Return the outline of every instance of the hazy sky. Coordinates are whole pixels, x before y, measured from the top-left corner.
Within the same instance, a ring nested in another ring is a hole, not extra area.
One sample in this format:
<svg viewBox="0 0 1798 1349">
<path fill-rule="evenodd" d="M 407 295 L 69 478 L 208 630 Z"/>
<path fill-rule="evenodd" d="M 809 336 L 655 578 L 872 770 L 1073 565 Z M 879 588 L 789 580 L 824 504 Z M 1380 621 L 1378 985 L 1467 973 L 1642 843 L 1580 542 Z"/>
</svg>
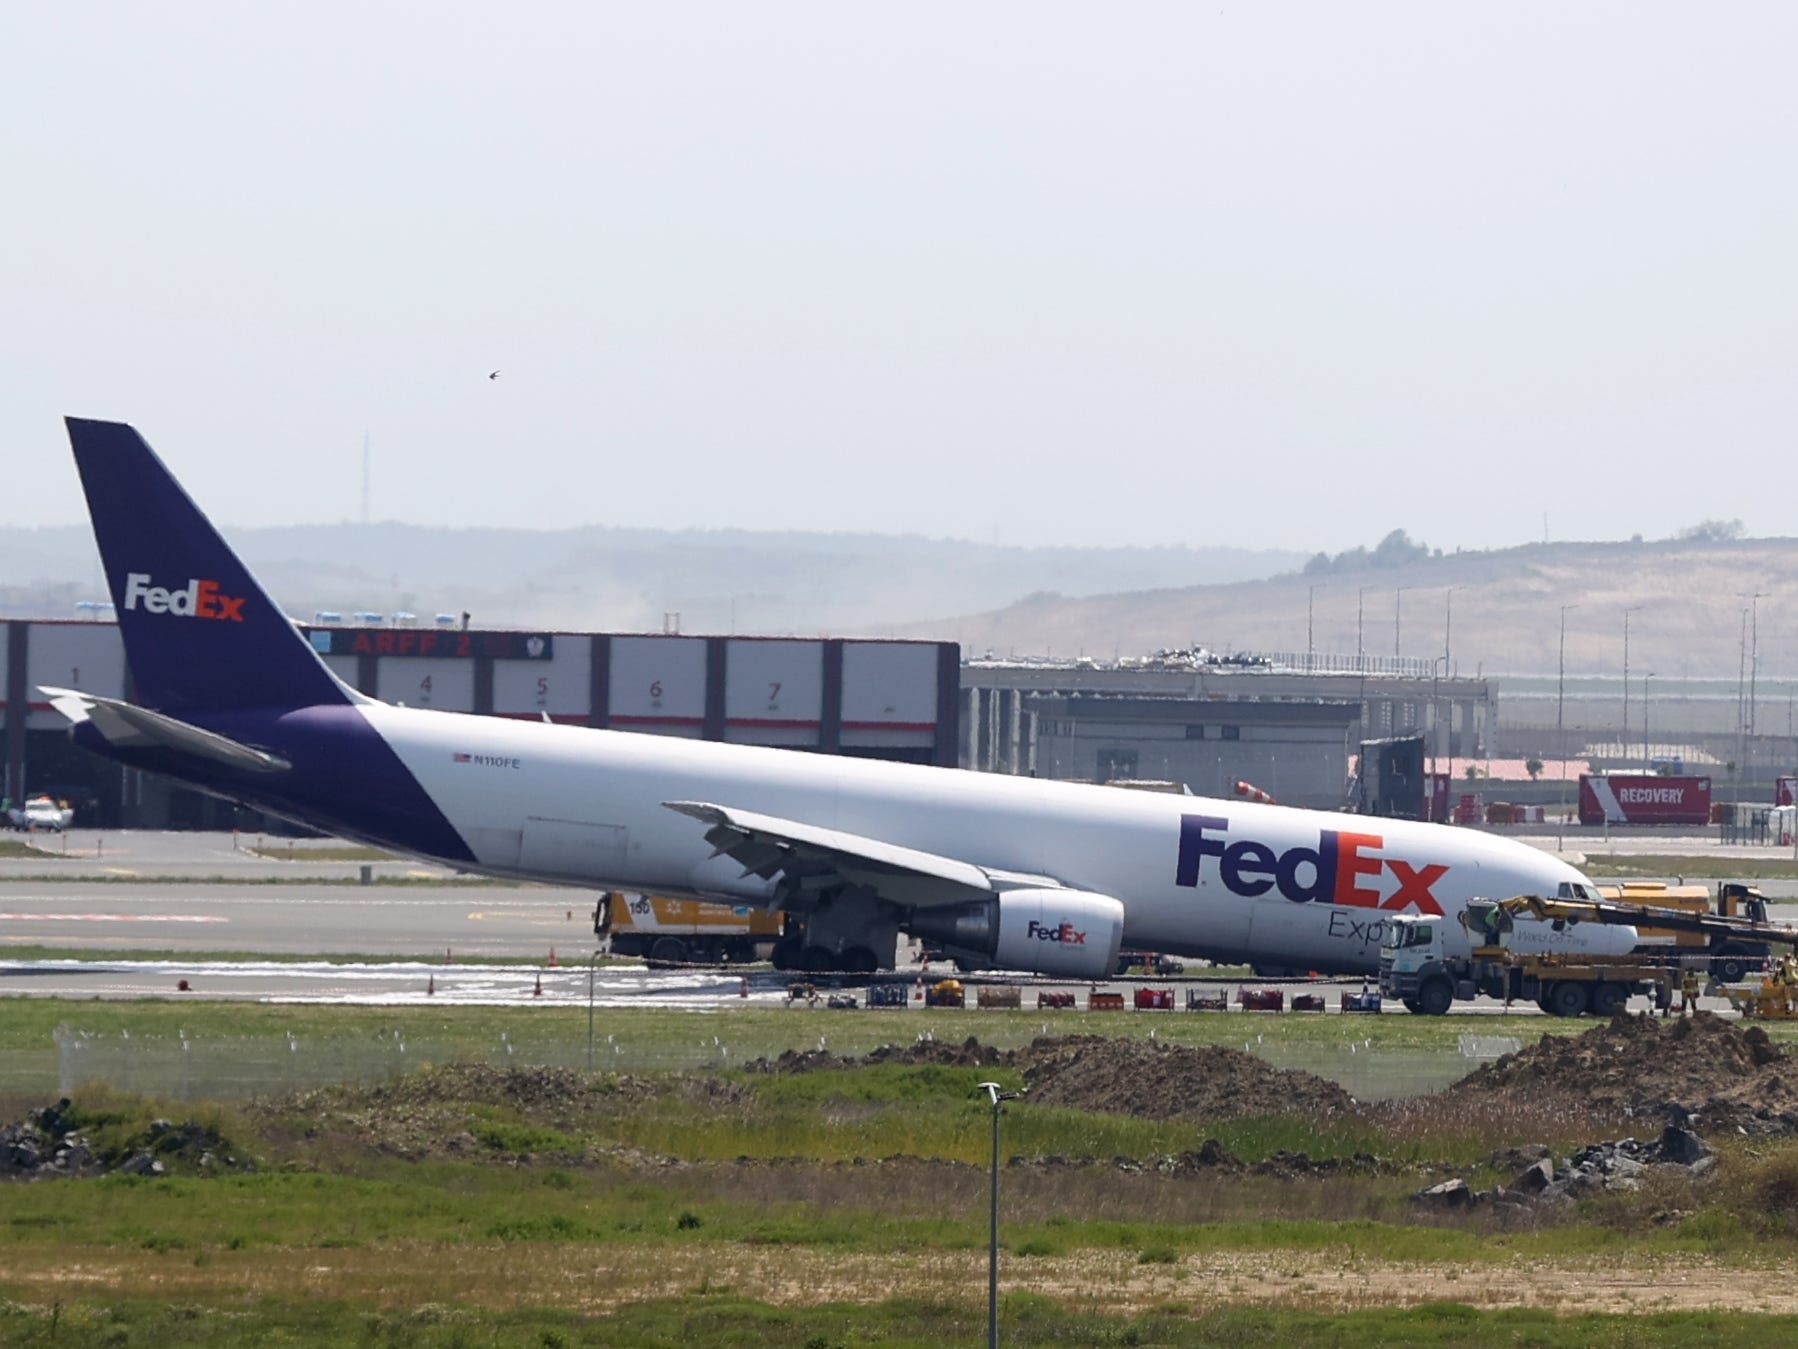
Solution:
<svg viewBox="0 0 1798 1349">
<path fill-rule="evenodd" d="M 58 418 L 65 413 L 134 421 L 218 519 L 236 525 L 356 518 L 364 433 L 373 443 L 373 515 L 424 524 L 768 526 L 920 532 L 1017 543 L 1223 543 L 1341 550 L 1401 526 L 1439 547 L 1503 545 L 1553 537 L 1662 536 L 1706 517 L 1741 517 L 1752 534 L 1790 534 L 1798 480 L 1797 6 L 1782 3 L 1302 4 L 339 4 L 13 4 L 0 13 L 0 157 L 6 206 L 0 268 L 0 520 L 31 525 L 85 518 Z"/>
</svg>

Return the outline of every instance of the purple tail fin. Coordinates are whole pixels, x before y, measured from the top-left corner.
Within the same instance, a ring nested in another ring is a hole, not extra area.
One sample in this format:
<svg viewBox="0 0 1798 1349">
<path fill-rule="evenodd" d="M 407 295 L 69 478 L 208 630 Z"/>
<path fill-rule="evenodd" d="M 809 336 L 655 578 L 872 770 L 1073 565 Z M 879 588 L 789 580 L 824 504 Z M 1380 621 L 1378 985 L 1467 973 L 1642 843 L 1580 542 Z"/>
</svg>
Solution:
<svg viewBox="0 0 1798 1349">
<path fill-rule="evenodd" d="M 352 697 L 268 596 L 141 437 L 126 424 L 68 418 L 67 425 L 140 705 L 172 713 L 343 704 Z"/>
</svg>

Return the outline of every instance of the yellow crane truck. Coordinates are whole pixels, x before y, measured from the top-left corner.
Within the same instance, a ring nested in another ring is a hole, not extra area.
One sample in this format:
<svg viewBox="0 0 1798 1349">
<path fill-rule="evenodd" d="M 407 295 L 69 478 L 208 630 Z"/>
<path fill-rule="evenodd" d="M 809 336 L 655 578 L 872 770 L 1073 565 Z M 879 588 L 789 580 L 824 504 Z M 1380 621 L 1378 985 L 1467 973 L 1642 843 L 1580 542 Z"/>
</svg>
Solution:
<svg viewBox="0 0 1798 1349">
<path fill-rule="evenodd" d="M 1480 996 L 1532 1002 L 1553 1015 L 1613 1014 L 1634 994 L 1644 993 L 1664 1002 L 1689 964 L 1701 962 L 1719 978 L 1739 960 L 1763 959 L 1772 945 L 1798 946 L 1798 929 L 1766 923 L 1764 900 L 1748 886 L 1720 886 L 1714 913 L 1707 895 L 1698 911 L 1659 903 L 1665 896 L 1632 895 L 1630 901 L 1588 895 L 1534 896 L 1469 901 L 1461 917 L 1472 946 L 1467 956 L 1446 954 L 1442 918 L 1399 914 L 1388 920 L 1381 955 L 1381 991 L 1415 1012 L 1439 1016 L 1455 1002 Z M 1620 955 L 1526 953 L 1509 949 L 1508 938 L 1518 917 L 1561 925 L 1585 921 L 1649 931 L 1652 943 Z M 1652 945 L 1654 935 L 1664 933 L 1697 937 L 1685 945 Z M 1649 897 L 1658 902 L 1630 902 Z"/>
</svg>

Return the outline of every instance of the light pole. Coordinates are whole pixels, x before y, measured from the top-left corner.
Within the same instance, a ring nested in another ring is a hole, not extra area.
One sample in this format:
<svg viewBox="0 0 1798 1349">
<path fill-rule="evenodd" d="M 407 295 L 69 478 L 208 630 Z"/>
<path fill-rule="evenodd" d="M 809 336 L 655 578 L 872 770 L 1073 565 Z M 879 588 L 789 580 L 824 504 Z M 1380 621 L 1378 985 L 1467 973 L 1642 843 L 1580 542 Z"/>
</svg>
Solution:
<svg viewBox="0 0 1798 1349">
<path fill-rule="evenodd" d="M 1622 750 L 1622 758 L 1627 762 L 1629 739 L 1628 712 L 1629 646 L 1629 615 L 1638 611 L 1644 606 L 1627 606 L 1623 612 L 1623 709 L 1622 732 L 1620 743 Z"/>
<path fill-rule="evenodd" d="M 1364 600 L 1368 587 L 1361 587 L 1358 591 L 1357 614 L 1357 672 L 1365 673 L 1364 660 Z"/>
<path fill-rule="evenodd" d="M 1746 671 L 1748 640 L 1749 607 L 1743 607 L 1740 611 L 1739 661 L 1738 682 L 1738 754 L 1731 773 L 1734 799 L 1739 806 L 1741 796 L 1740 785 L 1743 762 L 1746 756 L 1747 717 L 1746 698 Z"/>
<path fill-rule="evenodd" d="M 1459 587 L 1450 586 L 1445 588 L 1445 619 L 1444 650 L 1442 660 L 1442 679 L 1449 680 L 1451 675 L 1452 594 Z M 1453 735 L 1454 707 L 1453 690 L 1446 708 L 1446 729 L 1448 744 L 1448 773 L 1452 783 L 1454 768 Z"/>
<path fill-rule="evenodd" d="M 1652 761 L 1649 734 L 1649 700 L 1650 690 L 1649 681 L 1655 676 L 1655 672 L 1651 671 L 1644 675 L 1643 704 L 1644 730 L 1644 772 L 1652 772 Z"/>
<path fill-rule="evenodd" d="M 1395 642 L 1394 649 L 1395 659 L 1402 655 L 1401 638 L 1401 621 L 1402 595 L 1407 587 L 1396 587 L 1395 592 L 1395 616 L 1394 620 L 1395 634 Z"/>
<path fill-rule="evenodd" d="M 1751 639 L 1749 663 L 1749 689 L 1743 761 L 1739 776 L 1747 776 L 1748 760 L 1752 753 L 1757 726 L 1758 618 L 1758 599 L 1768 597 L 1767 592 L 1756 592 L 1751 595 Z"/>
<path fill-rule="evenodd" d="M 1023 1097 L 1024 1091 L 1005 1091 L 997 1082 L 984 1082 L 977 1085 L 976 1090 L 987 1092 L 992 1110 L 989 1233 L 988 1349 L 998 1349 L 997 1295 L 998 1281 L 998 1219 L 1000 1160 L 1000 1122 L 1002 1102 Z"/>
<path fill-rule="evenodd" d="M 1307 673 L 1311 673 L 1314 667 L 1314 598 L 1316 590 L 1322 587 L 1318 584 L 1312 584 L 1308 586 L 1307 601 L 1307 656 L 1306 667 Z"/>
<path fill-rule="evenodd" d="M 1561 605 L 1560 610 L 1560 625 L 1557 702 L 1557 742 L 1561 767 L 1560 776 L 1561 785 L 1557 851 L 1564 849 L 1564 832 L 1566 817 L 1566 777 L 1567 759 L 1564 735 L 1564 695 L 1566 614 L 1578 605 Z"/>
</svg>

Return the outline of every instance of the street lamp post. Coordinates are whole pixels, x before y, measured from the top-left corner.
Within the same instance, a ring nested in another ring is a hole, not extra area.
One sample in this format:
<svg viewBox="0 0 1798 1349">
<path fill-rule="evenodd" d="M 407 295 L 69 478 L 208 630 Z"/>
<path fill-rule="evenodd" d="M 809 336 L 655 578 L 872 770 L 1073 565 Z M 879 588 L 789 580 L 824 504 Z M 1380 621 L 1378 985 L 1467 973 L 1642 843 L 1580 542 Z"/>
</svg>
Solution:
<svg viewBox="0 0 1798 1349">
<path fill-rule="evenodd" d="M 998 1349 L 997 1293 L 998 1285 L 998 1218 L 1000 1167 L 1000 1122 L 1002 1102 L 1023 1097 L 1024 1091 L 1005 1091 L 997 1082 L 984 1082 L 977 1085 L 976 1090 L 987 1092 L 990 1101 L 992 1116 L 989 1222 L 988 1349 Z"/>
<path fill-rule="evenodd" d="M 1739 772 L 1739 777 L 1747 777 L 1748 760 L 1752 754 L 1757 725 L 1758 619 L 1758 599 L 1768 597 L 1768 592 L 1756 592 L 1751 595 L 1751 638 L 1749 664 L 1749 688 L 1743 762 Z"/>
<path fill-rule="evenodd" d="M 1560 610 L 1560 624 L 1557 701 L 1557 745 L 1559 750 L 1561 787 L 1557 847 L 1557 851 L 1564 849 L 1564 833 L 1566 817 L 1566 779 L 1567 759 L 1564 735 L 1564 699 L 1566 615 L 1572 609 L 1576 609 L 1578 605 L 1561 605 Z"/>
<path fill-rule="evenodd" d="M 1401 625 L 1402 595 L 1407 587 L 1396 587 L 1395 592 L 1395 615 L 1394 619 L 1395 637 L 1394 653 L 1396 659 L 1402 655 L 1401 636 Z"/>
<path fill-rule="evenodd" d="M 1623 706 L 1622 733 L 1619 741 L 1622 752 L 1621 757 L 1627 762 L 1629 739 L 1628 711 L 1629 695 L 1628 687 L 1629 675 L 1629 615 L 1639 611 L 1643 606 L 1627 606 L 1623 612 Z"/>
<path fill-rule="evenodd" d="M 1307 673 L 1311 673 L 1314 666 L 1314 598 L 1316 590 L 1320 588 L 1320 584 L 1312 584 L 1308 586 L 1307 599 L 1307 654 L 1306 669 Z"/>
<path fill-rule="evenodd" d="M 1644 772 L 1652 772 L 1652 760 L 1649 735 L 1649 702 L 1650 690 L 1649 681 L 1655 676 L 1655 672 L 1651 671 L 1644 675 L 1643 702 L 1644 732 Z"/>
<path fill-rule="evenodd" d="M 1445 621 L 1444 650 L 1442 658 L 1442 679 L 1447 680 L 1451 678 L 1452 595 L 1458 587 L 1450 586 L 1445 589 Z M 1448 773 L 1452 782 L 1454 767 L 1453 736 L 1454 710 L 1453 689 L 1446 707 L 1446 736 L 1448 744 Z"/>
</svg>

